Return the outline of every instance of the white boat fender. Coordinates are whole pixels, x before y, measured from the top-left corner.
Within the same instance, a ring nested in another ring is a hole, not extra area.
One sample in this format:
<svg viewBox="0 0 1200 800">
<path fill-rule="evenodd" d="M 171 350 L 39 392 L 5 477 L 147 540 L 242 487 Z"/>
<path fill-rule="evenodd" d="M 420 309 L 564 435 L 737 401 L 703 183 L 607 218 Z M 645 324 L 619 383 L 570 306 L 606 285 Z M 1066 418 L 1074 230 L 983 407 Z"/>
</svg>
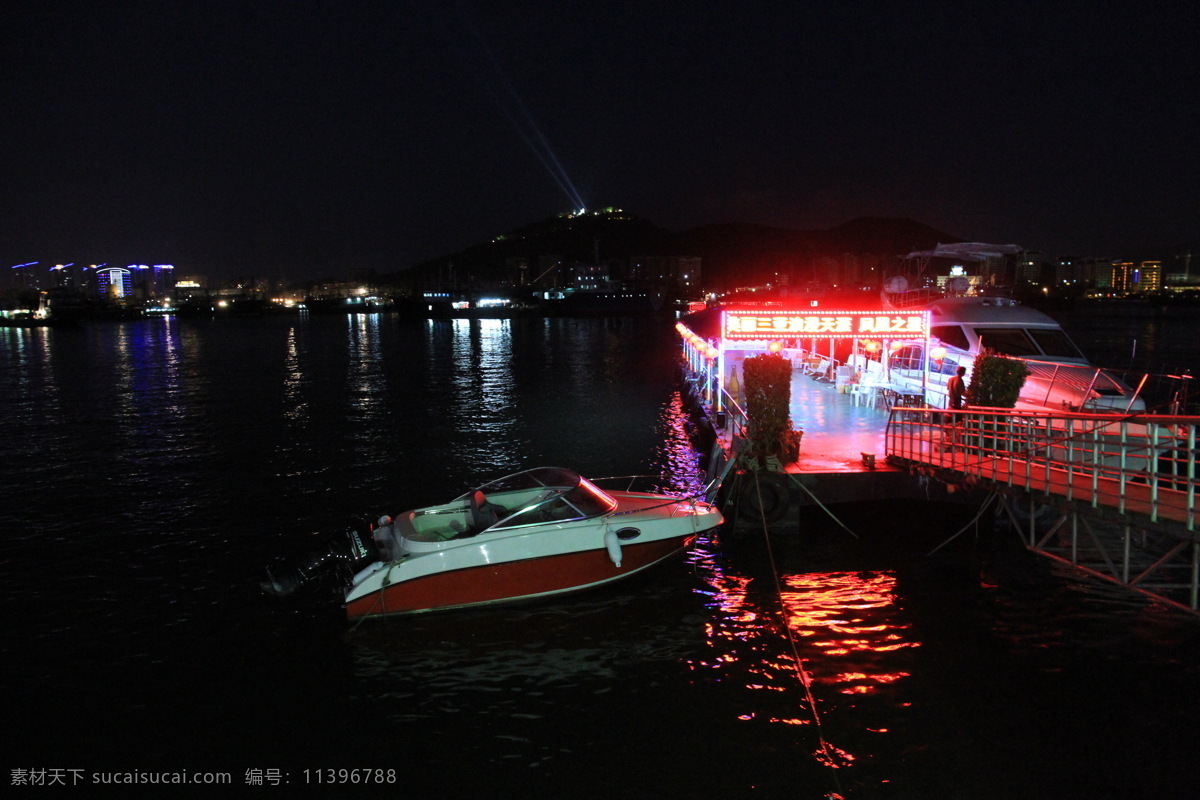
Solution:
<svg viewBox="0 0 1200 800">
<path fill-rule="evenodd" d="M 616 567 L 620 569 L 622 562 L 622 553 L 620 540 L 615 530 L 610 529 L 606 529 L 604 536 L 604 540 L 607 551 L 610 558 Z"/>
</svg>

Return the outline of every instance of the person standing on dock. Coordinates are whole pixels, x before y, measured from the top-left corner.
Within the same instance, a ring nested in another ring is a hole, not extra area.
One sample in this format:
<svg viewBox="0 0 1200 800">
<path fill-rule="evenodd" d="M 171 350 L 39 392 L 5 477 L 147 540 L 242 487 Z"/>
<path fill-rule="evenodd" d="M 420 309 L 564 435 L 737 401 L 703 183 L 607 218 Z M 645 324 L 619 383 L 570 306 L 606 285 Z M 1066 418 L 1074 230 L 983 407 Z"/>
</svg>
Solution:
<svg viewBox="0 0 1200 800">
<path fill-rule="evenodd" d="M 964 378 L 966 371 L 966 366 L 958 366 L 955 375 L 948 380 L 947 385 L 949 408 L 953 410 L 962 410 L 965 406 L 964 400 L 966 391 Z"/>
<path fill-rule="evenodd" d="M 964 377 L 966 372 L 966 367 L 958 365 L 955 375 L 950 378 L 947 383 L 948 408 L 952 410 L 961 410 L 965 408 L 965 398 L 966 390 Z M 945 415 L 950 417 L 943 433 L 943 451 L 951 451 L 960 439 L 958 428 L 959 420 L 957 415 Z"/>
</svg>

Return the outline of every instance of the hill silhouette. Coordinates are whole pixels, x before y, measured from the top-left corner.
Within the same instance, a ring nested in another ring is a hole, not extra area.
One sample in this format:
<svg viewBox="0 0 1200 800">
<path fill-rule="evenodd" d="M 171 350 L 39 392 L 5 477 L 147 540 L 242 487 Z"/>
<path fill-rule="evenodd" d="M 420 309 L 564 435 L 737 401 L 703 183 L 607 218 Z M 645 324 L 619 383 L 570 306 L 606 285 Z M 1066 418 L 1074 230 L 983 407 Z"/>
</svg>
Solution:
<svg viewBox="0 0 1200 800">
<path fill-rule="evenodd" d="M 830 264 L 855 259 L 883 266 L 897 264 L 908 252 L 963 240 L 907 218 L 862 217 L 827 230 L 800 231 L 745 223 L 708 225 L 677 234 L 672 240 L 672 246 L 680 252 L 688 252 L 702 257 L 705 282 L 725 287 L 740 283 L 761 283 L 771 281 L 776 274 L 789 274 L 793 282 L 820 280 Z"/>
<path fill-rule="evenodd" d="M 829 264 L 857 260 L 885 267 L 898 263 L 908 252 L 964 240 L 907 218 L 862 217 L 829 229 L 804 231 L 747 223 L 716 223 L 674 233 L 626 212 L 608 211 L 576 216 L 567 215 L 536 222 L 454 254 L 413 266 L 409 276 L 418 280 L 451 273 L 481 281 L 503 280 L 511 271 L 513 262 L 525 261 L 532 270 L 554 262 L 588 264 L 621 262 L 642 258 L 701 258 L 705 286 L 722 288 L 771 281 L 778 274 L 787 274 L 794 283 L 818 280 Z"/>
</svg>

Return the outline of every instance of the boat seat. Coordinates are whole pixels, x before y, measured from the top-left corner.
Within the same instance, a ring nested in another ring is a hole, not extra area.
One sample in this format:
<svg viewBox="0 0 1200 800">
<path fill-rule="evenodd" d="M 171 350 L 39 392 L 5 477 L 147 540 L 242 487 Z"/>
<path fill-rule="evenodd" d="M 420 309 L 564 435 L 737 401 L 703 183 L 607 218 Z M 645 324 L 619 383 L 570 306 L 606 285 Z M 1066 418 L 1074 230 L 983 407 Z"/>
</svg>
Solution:
<svg viewBox="0 0 1200 800">
<path fill-rule="evenodd" d="M 499 520 L 499 506 L 488 503 L 483 491 L 475 490 L 469 498 L 468 508 L 471 520 L 471 529 L 476 533 L 481 532 L 495 525 Z"/>
</svg>

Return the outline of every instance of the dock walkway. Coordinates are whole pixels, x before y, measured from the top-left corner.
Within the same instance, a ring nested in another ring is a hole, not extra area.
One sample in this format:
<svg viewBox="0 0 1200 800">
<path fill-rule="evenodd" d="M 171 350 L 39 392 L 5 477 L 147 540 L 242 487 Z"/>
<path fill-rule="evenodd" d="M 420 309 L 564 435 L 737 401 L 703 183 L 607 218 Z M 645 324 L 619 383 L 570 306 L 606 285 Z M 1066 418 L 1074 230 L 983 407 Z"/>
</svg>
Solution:
<svg viewBox="0 0 1200 800">
<path fill-rule="evenodd" d="M 753 463 L 733 469 L 745 440 L 746 417 L 736 374 L 748 352 L 784 351 L 786 343 L 762 336 L 807 321 L 806 312 L 766 313 L 760 309 L 723 323 L 722 348 L 680 324 L 689 379 L 717 435 L 708 467 L 731 507 L 734 526 L 803 531 L 810 512 L 805 506 L 911 499 L 980 502 L 979 515 L 993 503 L 996 519 L 1011 522 L 1028 548 L 1193 611 L 1200 610 L 1200 533 L 1196 525 L 1198 417 L 993 408 L 950 410 L 922 404 L 939 394 L 914 395 L 867 380 L 853 387 L 859 394 L 839 392 L 835 383 L 849 377 L 832 360 L 804 350 L 785 350 L 792 363 L 790 414 L 794 427 L 803 433 L 796 462 L 764 471 Z"/>
<path fill-rule="evenodd" d="M 796 369 L 792 376 L 790 412 L 793 426 L 804 431 L 798 462 L 789 471 L 808 473 L 867 470 L 862 457 L 864 453 L 877 455 L 877 468 L 883 468 L 886 450 L 886 430 L 889 414 L 887 409 L 855 405 L 851 395 L 838 392 L 831 382 L 815 380 Z"/>
<path fill-rule="evenodd" d="M 796 369 L 792 376 L 789 412 L 795 428 L 803 431 L 799 460 L 785 467 L 791 473 L 861 472 L 867 470 L 863 458 L 863 453 L 877 455 L 877 468 L 884 468 L 888 410 L 865 406 L 855 406 L 850 395 L 839 393 L 831 383 L 815 380 Z M 719 444 L 727 455 L 731 451 L 734 435 L 740 431 L 741 422 L 735 409 L 730 416 L 734 423 L 717 430 Z M 739 396 L 733 398 L 738 404 L 745 401 Z"/>
<path fill-rule="evenodd" d="M 886 435 L 890 409 L 855 404 L 851 395 L 838 392 L 833 383 L 814 379 L 798 369 L 792 373 L 790 414 L 794 427 L 803 431 L 798 460 L 783 467 L 799 483 L 791 494 L 792 507 L 905 498 L 924 498 L 929 496 L 929 486 L 923 486 L 906 470 L 888 464 L 886 460 Z M 741 434 L 745 423 L 740 408 L 729 406 L 726 426 L 716 428 L 717 439 L 710 465 L 710 475 L 717 475 L 732 457 L 735 437 Z M 788 514 L 792 524 L 797 524 L 794 515 Z M 735 396 L 733 402 L 740 402 L 743 398 Z"/>
</svg>

